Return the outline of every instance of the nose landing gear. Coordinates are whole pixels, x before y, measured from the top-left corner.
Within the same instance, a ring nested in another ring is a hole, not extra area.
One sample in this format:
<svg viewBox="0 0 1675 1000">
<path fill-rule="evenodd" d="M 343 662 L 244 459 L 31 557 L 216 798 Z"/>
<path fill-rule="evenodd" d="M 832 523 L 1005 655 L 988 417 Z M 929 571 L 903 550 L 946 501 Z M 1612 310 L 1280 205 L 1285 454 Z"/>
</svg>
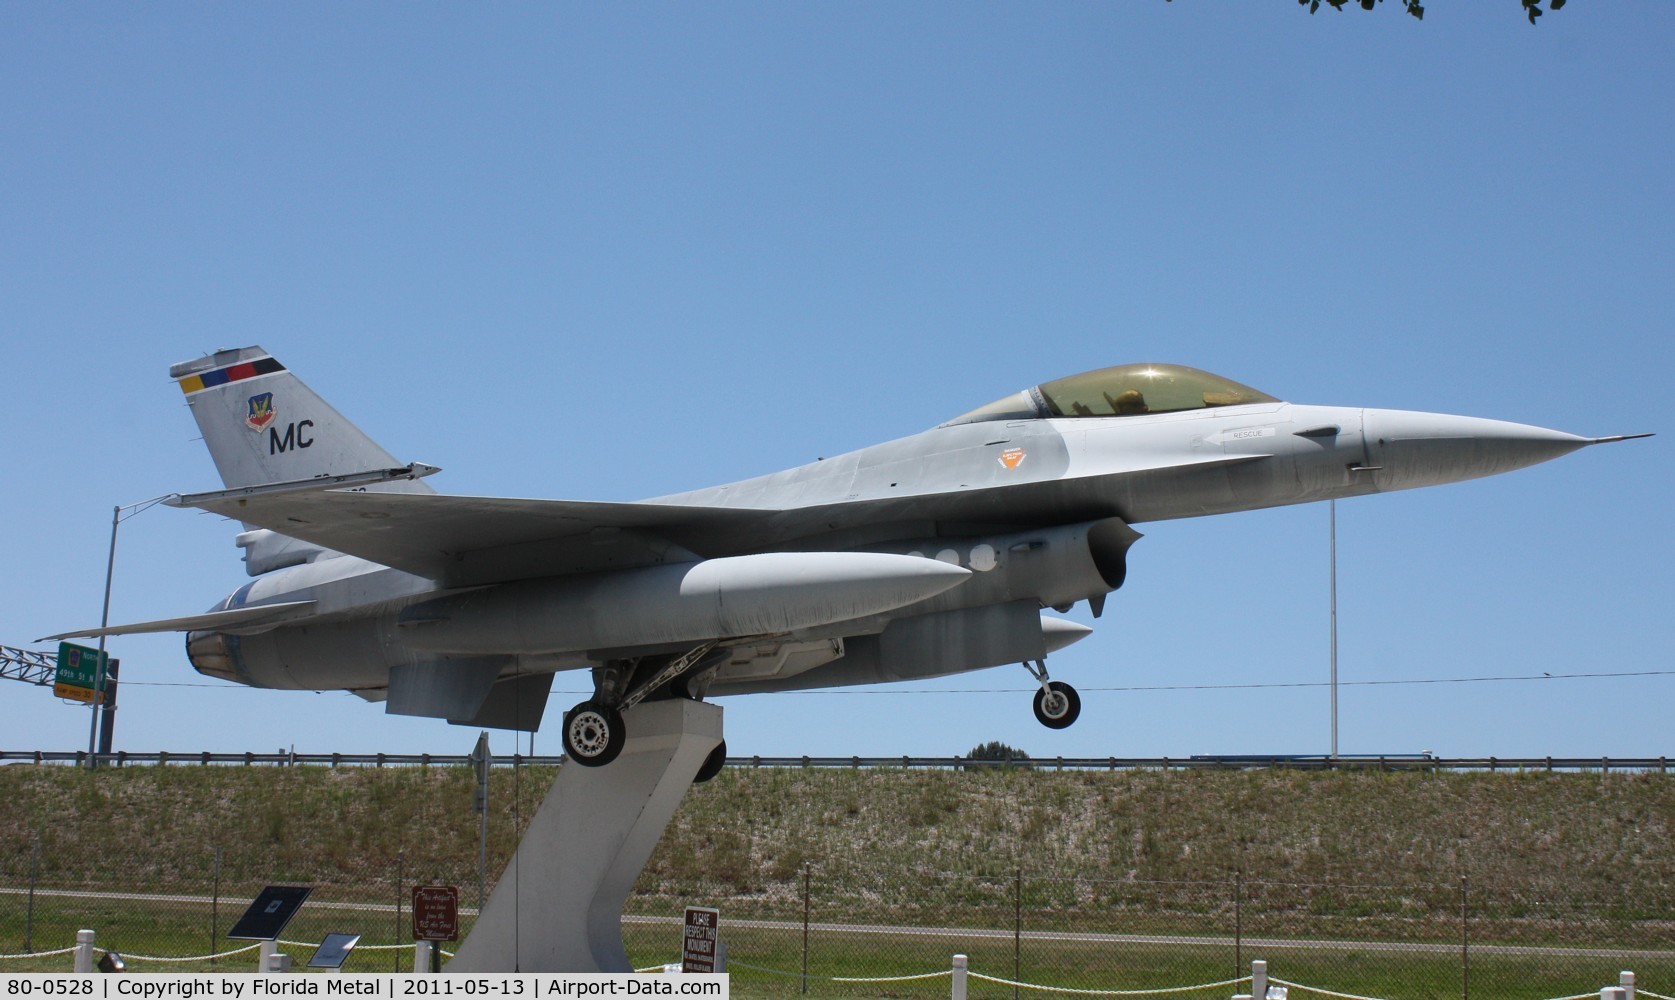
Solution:
<svg viewBox="0 0 1675 1000">
<path fill-rule="evenodd" d="M 1040 685 L 1033 698 L 1033 710 L 1036 718 L 1044 726 L 1054 729 L 1066 729 L 1078 719 L 1081 708 L 1079 695 L 1071 685 L 1063 682 L 1049 680 L 1044 659 L 1031 663 L 1026 661 L 1022 665 Z"/>
</svg>

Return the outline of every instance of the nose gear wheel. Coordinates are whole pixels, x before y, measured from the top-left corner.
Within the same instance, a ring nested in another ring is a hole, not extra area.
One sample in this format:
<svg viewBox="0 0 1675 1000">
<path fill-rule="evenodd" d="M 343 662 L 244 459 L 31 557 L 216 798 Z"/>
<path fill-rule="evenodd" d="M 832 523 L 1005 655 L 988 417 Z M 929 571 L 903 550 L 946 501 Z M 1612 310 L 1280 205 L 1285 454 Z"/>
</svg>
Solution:
<svg viewBox="0 0 1675 1000">
<path fill-rule="evenodd" d="M 1049 681 L 1045 687 L 1037 691 L 1033 700 L 1034 715 L 1042 725 L 1055 729 L 1063 729 L 1074 723 L 1079 716 L 1081 706 L 1078 693 L 1070 685 L 1057 681 Z"/>
<path fill-rule="evenodd" d="M 1037 720 L 1044 726 L 1054 729 L 1064 729 L 1074 723 L 1079 716 L 1081 707 L 1079 695 L 1072 686 L 1063 682 L 1049 680 L 1044 659 L 1022 664 L 1040 686 L 1034 695 L 1033 708 Z"/>
</svg>

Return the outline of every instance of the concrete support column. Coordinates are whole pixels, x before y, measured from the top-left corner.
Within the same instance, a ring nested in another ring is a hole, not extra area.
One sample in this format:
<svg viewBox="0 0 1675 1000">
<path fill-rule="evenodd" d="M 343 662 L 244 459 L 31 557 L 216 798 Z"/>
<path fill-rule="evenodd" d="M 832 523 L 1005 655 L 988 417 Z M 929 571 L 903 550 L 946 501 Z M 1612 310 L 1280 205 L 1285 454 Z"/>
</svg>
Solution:
<svg viewBox="0 0 1675 1000">
<path fill-rule="evenodd" d="M 632 972 L 621 937 L 621 914 L 629 892 L 704 760 L 722 739 L 722 710 L 715 705 L 682 699 L 641 703 L 624 714 L 626 741 L 619 758 L 604 767 L 590 768 L 566 761 L 474 927 L 446 968 L 446 972 Z"/>
</svg>

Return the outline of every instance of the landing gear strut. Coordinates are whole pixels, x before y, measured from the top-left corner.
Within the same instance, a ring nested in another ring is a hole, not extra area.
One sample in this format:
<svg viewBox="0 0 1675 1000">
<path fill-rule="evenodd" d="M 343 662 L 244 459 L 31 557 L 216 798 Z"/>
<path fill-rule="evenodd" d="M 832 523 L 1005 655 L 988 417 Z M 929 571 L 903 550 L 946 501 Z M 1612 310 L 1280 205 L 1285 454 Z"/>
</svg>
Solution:
<svg viewBox="0 0 1675 1000">
<path fill-rule="evenodd" d="M 706 687 L 718 664 L 711 657 L 719 644 L 711 640 L 664 663 L 629 660 L 613 661 L 594 670 L 595 694 L 565 714 L 562 731 L 564 750 L 571 760 L 585 767 L 601 767 L 616 759 L 627 739 L 622 715 L 656 691 L 675 685 L 682 694 L 694 695 Z"/>
<path fill-rule="evenodd" d="M 1035 716 L 1042 725 L 1054 729 L 1064 729 L 1074 723 L 1079 716 L 1081 707 L 1079 695 L 1071 685 L 1063 682 L 1049 680 L 1044 659 L 1022 664 L 1040 685 L 1034 696 L 1033 707 Z"/>
</svg>

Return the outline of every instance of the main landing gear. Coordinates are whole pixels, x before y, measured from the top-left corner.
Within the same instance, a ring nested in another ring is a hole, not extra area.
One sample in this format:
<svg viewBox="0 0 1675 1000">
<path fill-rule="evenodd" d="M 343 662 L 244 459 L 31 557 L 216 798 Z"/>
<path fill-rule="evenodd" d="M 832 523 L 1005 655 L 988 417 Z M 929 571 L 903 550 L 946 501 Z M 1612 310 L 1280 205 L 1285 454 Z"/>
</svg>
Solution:
<svg viewBox="0 0 1675 1000">
<path fill-rule="evenodd" d="M 569 759 L 584 767 L 603 767 L 617 758 L 627 738 L 622 714 L 651 695 L 700 698 L 727 653 L 717 653 L 718 642 L 710 641 L 667 661 L 625 660 L 611 662 L 594 670 L 595 695 L 574 707 L 563 716 L 562 741 Z M 725 742 L 708 757 L 695 780 L 704 781 L 715 776 L 725 763 Z"/>
<path fill-rule="evenodd" d="M 1026 661 L 1022 665 L 1040 685 L 1033 698 L 1033 708 L 1035 716 L 1042 725 L 1054 729 L 1066 729 L 1078 719 L 1081 708 L 1079 695 L 1071 685 L 1063 682 L 1049 680 L 1044 660 L 1038 660 L 1031 663 Z"/>
</svg>

